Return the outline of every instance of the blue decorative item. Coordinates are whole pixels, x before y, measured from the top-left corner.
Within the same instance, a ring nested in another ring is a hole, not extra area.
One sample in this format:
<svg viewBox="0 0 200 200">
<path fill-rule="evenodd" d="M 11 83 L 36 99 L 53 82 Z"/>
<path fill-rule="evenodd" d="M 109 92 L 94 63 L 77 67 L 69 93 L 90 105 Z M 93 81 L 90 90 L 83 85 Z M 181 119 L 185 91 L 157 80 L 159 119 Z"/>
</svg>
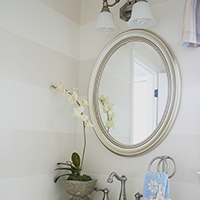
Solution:
<svg viewBox="0 0 200 200">
<path fill-rule="evenodd" d="M 158 188 L 159 184 L 162 184 L 162 192 L 164 196 L 164 198 L 169 198 L 169 180 L 167 174 L 164 172 L 158 172 L 148 171 L 148 172 L 145 177 L 143 189 L 143 198 L 147 198 L 147 200 L 149 196 L 156 196 L 157 192 L 159 191 Z"/>
</svg>

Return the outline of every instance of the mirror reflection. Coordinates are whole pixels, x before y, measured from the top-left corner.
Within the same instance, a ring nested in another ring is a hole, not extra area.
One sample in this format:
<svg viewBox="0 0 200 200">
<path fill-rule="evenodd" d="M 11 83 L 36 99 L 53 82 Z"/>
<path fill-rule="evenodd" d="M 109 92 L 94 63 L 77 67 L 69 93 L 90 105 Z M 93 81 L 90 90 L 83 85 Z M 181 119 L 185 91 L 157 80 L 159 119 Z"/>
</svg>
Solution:
<svg viewBox="0 0 200 200">
<path fill-rule="evenodd" d="M 99 88 L 99 109 L 101 118 L 108 133 L 116 140 L 121 143 L 129 145 L 136 144 L 146 139 L 155 129 L 159 123 L 163 115 L 167 103 L 168 91 L 168 82 L 166 69 L 160 56 L 149 44 L 138 41 L 126 43 L 113 53 L 107 62 L 102 75 Z"/>
</svg>

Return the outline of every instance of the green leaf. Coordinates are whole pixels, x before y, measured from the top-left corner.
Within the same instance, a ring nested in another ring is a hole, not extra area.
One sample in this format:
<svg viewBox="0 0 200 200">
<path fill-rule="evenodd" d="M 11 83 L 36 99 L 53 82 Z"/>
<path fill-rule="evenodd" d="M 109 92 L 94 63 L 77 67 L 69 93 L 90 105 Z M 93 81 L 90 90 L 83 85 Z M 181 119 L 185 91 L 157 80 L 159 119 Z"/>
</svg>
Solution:
<svg viewBox="0 0 200 200">
<path fill-rule="evenodd" d="M 68 170 L 72 171 L 72 169 L 70 168 L 57 168 L 54 170 Z"/>
<path fill-rule="evenodd" d="M 57 165 L 66 165 L 70 166 L 70 164 L 66 163 L 57 163 Z"/>
<path fill-rule="evenodd" d="M 71 169 L 72 174 L 78 174 L 78 169 L 73 167 Z"/>
<path fill-rule="evenodd" d="M 69 176 L 71 174 L 64 174 L 59 176 L 54 180 L 55 184 L 58 180 L 60 178 L 64 176 Z"/>
<path fill-rule="evenodd" d="M 80 164 L 80 155 L 79 157 L 78 153 L 75 152 L 72 154 L 72 158 L 71 156 L 72 161 L 77 168 L 79 168 Z"/>
</svg>

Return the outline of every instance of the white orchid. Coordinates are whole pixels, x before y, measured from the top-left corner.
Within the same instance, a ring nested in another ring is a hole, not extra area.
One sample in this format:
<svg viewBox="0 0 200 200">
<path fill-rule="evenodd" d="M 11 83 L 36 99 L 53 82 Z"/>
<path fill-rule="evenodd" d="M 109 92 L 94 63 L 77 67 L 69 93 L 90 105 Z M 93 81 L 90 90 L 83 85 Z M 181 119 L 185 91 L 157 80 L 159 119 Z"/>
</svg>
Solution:
<svg viewBox="0 0 200 200">
<path fill-rule="evenodd" d="M 111 102 L 107 102 L 103 105 L 102 106 L 104 114 L 105 113 L 109 112 L 109 111 L 113 110 L 113 107 L 115 105 Z"/>
<path fill-rule="evenodd" d="M 84 99 L 80 100 L 79 101 L 80 105 L 89 105 L 87 101 Z"/>
<path fill-rule="evenodd" d="M 102 106 L 103 112 L 106 113 L 112 110 L 113 110 L 113 108 L 114 104 L 111 102 L 110 102 L 108 97 L 104 97 L 104 95 L 101 95 L 99 99 Z"/>
<path fill-rule="evenodd" d="M 72 104 L 78 100 L 78 96 L 77 92 L 73 91 L 73 93 L 72 91 L 68 97 L 68 100 L 70 104 Z"/>
<path fill-rule="evenodd" d="M 113 128 L 113 130 L 115 126 L 113 122 L 112 121 L 108 121 L 108 119 L 105 124 L 106 128 L 108 128 L 108 130 L 111 128 Z"/>
<path fill-rule="evenodd" d="M 113 122 L 115 122 L 115 113 L 114 112 L 110 115 L 109 116 L 109 120 Z"/>
<path fill-rule="evenodd" d="M 109 111 L 113 110 L 113 108 L 114 104 L 112 102 L 108 102 L 107 104 L 108 110 Z"/>
<path fill-rule="evenodd" d="M 109 98 L 108 97 L 104 97 L 104 95 L 101 95 L 100 98 L 99 98 L 102 104 L 106 104 L 108 102 Z"/>
<path fill-rule="evenodd" d="M 99 99 L 104 113 L 106 113 L 107 117 L 107 122 L 106 120 L 105 125 L 108 131 L 109 131 L 110 128 L 113 128 L 114 130 L 115 126 L 115 115 L 114 111 L 111 115 L 109 112 L 113 110 L 113 108 L 114 104 L 110 101 L 109 102 L 109 98 L 104 96 L 105 95 L 101 95 Z"/>
<path fill-rule="evenodd" d="M 77 89 L 73 88 L 67 89 L 67 92 L 70 93 L 71 92 L 72 93 L 78 90 L 78 87 Z"/>
<path fill-rule="evenodd" d="M 114 112 L 110 115 L 109 113 L 108 116 L 108 120 L 106 122 L 106 129 L 107 127 L 109 131 L 110 128 L 112 128 L 114 129 L 115 127 L 115 123 L 114 125 L 115 121 L 115 113 Z"/>
<path fill-rule="evenodd" d="M 82 117 L 83 122 L 84 121 L 86 126 L 93 127 L 93 126 L 89 120 L 89 117 L 87 115 L 83 114 Z"/>
<path fill-rule="evenodd" d="M 63 83 L 61 81 L 58 87 L 57 87 L 59 91 L 62 95 L 64 95 L 66 91 L 66 89 Z"/>
<path fill-rule="evenodd" d="M 70 104 L 76 103 L 77 105 L 78 106 L 73 109 L 72 117 L 77 117 L 83 121 L 84 139 L 84 144 L 82 156 L 80 168 L 82 171 L 82 167 L 85 153 L 86 145 L 86 135 L 85 128 L 88 126 L 93 127 L 93 126 L 89 120 L 89 118 L 88 116 L 84 114 L 85 107 L 83 107 L 89 105 L 85 99 L 81 100 L 78 100 L 78 93 L 75 91 L 78 90 L 74 88 L 66 89 L 63 83 L 61 82 L 58 87 L 51 85 L 52 88 L 57 89 L 58 89 L 61 94 L 63 95 L 67 93 L 69 96 L 68 95 L 68 100 Z"/>
<path fill-rule="evenodd" d="M 82 119 L 83 111 L 84 111 L 84 107 L 82 106 L 78 106 L 80 107 L 73 108 L 73 112 L 74 111 L 72 115 L 73 117 L 77 117 L 81 119 Z"/>
<path fill-rule="evenodd" d="M 93 127 L 95 126 L 89 121 L 89 117 L 86 121 L 85 119 L 86 126 Z"/>
</svg>

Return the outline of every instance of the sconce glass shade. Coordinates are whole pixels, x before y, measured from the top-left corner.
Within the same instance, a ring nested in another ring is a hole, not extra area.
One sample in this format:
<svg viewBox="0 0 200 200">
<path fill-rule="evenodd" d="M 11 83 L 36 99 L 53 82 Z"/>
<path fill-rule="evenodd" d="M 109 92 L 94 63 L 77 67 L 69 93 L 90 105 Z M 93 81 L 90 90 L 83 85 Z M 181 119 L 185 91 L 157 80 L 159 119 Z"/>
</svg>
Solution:
<svg viewBox="0 0 200 200">
<path fill-rule="evenodd" d="M 117 33 L 118 31 L 117 27 L 116 27 L 114 22 L 114 18 L 112 14 L 112 13 L 104 11 L 102 12 L 98 15 L 96 25 L 93 31 L 95 34 L 104 35 L 109 35 Z"/>
<path fill-rule="evenodd" d="M 150 27 L 156 24 L 156 21 L 152 14 L 150 6 L 148 3 L 148 2 L 143 1 L 139 1 L 133 5 L 131 17 L 129 21 L 127 22 L 130 27 L 139 28 L 145 28 Z"/>
</svg>

